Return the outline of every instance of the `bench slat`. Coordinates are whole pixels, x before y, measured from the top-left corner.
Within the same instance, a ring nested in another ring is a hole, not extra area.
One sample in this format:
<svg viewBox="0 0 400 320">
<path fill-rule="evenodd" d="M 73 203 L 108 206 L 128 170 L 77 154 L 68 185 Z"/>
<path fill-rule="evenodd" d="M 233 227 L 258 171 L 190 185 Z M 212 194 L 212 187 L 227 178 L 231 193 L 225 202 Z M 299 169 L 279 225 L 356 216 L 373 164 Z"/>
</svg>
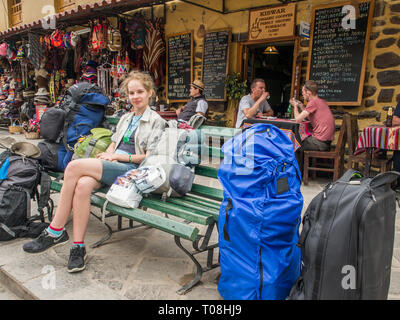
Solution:
<svg viewBox="0 0 400 320">
<path fill-rule="evenodd" d="M 204 205 L 208 207 L 210 207 L 216 210 L 219 210 L 220 206 L 220 204 L 215 202 L 211 202 L 210 199 L 200 198 L 187 195 L 185 195 L 182 199 L 189 201 L 193 203 L 198 203 L 196 204 Z"/>
<path fill-rule="evenodd" d="M 201 210 L 205 213 L 203 214 L 212 215 L 215 220 L 218 220 L 218 217 L 219 211 L 209 207 L 191 202 L 180 198 L 167 198 L 167 202 L 173 203 L 181 207 L 186 207 L 191 209 L 200 210 Z"/>
<path fill-rule="evenodd" d="M 231 138 L 237 134 L 238 133 L 242 131 L 241 129 L 233 128 L 222 127 L 208 126 L 202 125 L 199 129 L 207 136 L 218 137 L 222 137 Z"/>
<path fill-rule="evenodd" d="M 217 175 L 218 169 L 216 168 L 199 165 L 195 167 L 195 174 L 198 175 L 209 177 L 217 179 L 218 178 Z"/>
<path fill-rule="evenodd" d="M 214 218 L 210 214 L 206 216 L 200 211 L 181 207 L 175 204 L 171 203 L 164 202 L 157 198 L 153 196 L 145 197 L 141 201 L 140 205 L 145 207 L 163 212 L 169 214 L 179 217 L 186 220 L 204 225 L 208 225 L 214 222 Z"/>
<path fill-rule="evenodd" d="M 140 209 L 134 208 L 124 208 L 116 205 L 112 203 L 108 203 L 105 209 L 111 212 L 136 221 L 153 227 L 188 240 L 194 241 L 197 236 L 199 231 L 196 227 L 185 224 L 166 218 L 149 213 Z M 97 207 L 102 208 L 106 199 L 96 194 L 91 194 L 91 204 Z M 51 189 L 60 192 L 62 185 L 62 183 L 56 181 L 52 181 Z"/>
<path fill-rule="evenodd" d="M 220 159 L 224 158 L 224 155 L 222 151 L 221 152 L 221 148 L 217 147 L 211 147 L 207 148 L 209 149 L 209 157 L 214 158 L 220 158 Z"/>
<path fill-rule="evenodd" d="M 201 185 L 197 184 L 193 184 L 190 193 L 197 195 L 203 196 L 214 200 L 221 201 L 223 200 L 223 191 L 219 189 L 214 188 Z"/>
<path fill-rule="evenodd" d="M 109 202 L 106 207 L 108 211 L 139 222 L 153 227 L 169 233 L 192 241 L 196 239 L 199 231 L 196 227 L 181 223 L 161 216 L 155 215 L 137 208 L 125 208 L 121 207 Z M 97 195 L 91 195 L 91 204 L 96 206 L 102 208 L 106 199 L 103 198 Z"/>
</svg>

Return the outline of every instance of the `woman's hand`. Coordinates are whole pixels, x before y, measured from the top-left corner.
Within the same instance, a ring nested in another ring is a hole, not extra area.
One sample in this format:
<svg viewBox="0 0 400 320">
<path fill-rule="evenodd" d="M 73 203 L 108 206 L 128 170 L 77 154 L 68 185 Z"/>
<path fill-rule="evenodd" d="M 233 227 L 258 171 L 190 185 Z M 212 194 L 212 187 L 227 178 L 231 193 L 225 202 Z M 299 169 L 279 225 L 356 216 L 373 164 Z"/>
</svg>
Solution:
<svg viewBox="0 0 400 320">
<path fill-rule="evenodd" d="M 107 152 L 104 152 L 99 154 L 98 153 L 97 158 L 103 160 L 116 162 L 118 161 L 117 156 L 116 154 Z"/>
</svg>

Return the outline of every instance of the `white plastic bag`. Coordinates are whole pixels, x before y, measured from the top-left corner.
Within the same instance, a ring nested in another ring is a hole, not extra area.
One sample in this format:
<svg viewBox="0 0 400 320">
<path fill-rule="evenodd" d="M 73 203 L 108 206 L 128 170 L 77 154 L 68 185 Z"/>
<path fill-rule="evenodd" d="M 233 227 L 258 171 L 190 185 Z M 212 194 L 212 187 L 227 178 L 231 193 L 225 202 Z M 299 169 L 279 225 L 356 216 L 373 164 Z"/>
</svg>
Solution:
<svg viewBox="0 0 400 320">
<path fill-rule="evenodd" d="M 118 177 L 112 185 L 106 195 L 106 199 L 111 202 L 120 206 L 128 208 L 137 208 L 143 198 L 142 193 L 149 193 L 160 187 L 166 181 L 166 175 L 164 170 L 161 167 L 149 166 L 133 169 Z"/>
</svg>

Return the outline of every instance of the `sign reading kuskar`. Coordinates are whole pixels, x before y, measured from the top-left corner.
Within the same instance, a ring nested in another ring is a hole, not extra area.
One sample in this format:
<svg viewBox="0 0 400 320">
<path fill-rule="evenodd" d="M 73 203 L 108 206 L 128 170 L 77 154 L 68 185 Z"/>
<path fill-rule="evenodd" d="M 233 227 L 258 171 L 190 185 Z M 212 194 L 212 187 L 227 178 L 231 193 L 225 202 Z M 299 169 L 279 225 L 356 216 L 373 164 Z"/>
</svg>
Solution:
<svg viewBox="0 0 400 320">
<path fill-rule="evenodd" d="M 295 19 L 296 5 L 293 3 L 287 5 L 267 8 L 250 11 L 249 20 L 249 41 L 262 40 L 266 39 L 287 37 L 294 36 L 295 32 Z"/>
</svg>

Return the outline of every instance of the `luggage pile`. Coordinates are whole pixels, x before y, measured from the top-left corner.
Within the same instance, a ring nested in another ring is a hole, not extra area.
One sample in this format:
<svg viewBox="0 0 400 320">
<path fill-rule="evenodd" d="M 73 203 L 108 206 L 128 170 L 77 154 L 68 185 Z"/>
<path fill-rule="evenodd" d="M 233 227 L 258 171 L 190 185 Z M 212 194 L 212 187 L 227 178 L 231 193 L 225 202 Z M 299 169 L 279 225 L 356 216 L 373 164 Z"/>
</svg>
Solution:
<svg viewBox="0 0 400 320">
<path fill-rule="evenodd" d="M 109 99 L 103 95 L 101 89 L 96 85 L 85 82 L 81 82 L 72 86 L 68 89 L 59 106 L 48 109 L 43 115 L 40 121 L 41 136 L 46 140 L 38 144 L 42 154 L 40 159 L 44 167 L 51 170 L 63 172 L 74 154 L 74 147 L 79 139 L 90 134 L 91 129 L 101 126 L 104 119 L 105 109 L 109 103 Z"/>
<path fill-rule="evenodd" d="M 47 209 L 48 218 L 51 219 L 53 210 L 53 204 L 50 198 L 50 179 L 47 173 L 43 171 L 38 160 L 41 151 L 34 145 L 27 142 L 16 142 L 12 139 L 4 144 L 6 139 L 1 139 L 1 146 L 8 149 L 0 154 L 0 241 L 10 240 L 21 237 L 37 237 L 43 229 L 47 227 L 49 223 L 44 223 L 44 209 Z M 38 215 L 32 215 L 31 210 L 31 200 L 37 200 Z M 42 220 L 38 223 L 36 220 Z"/>
<path fill-rule="evenodd" d="M 374 177 L 363 177 L 361 173 L 350 169 L 338 180 L 328 184 L 312 201 L 304 214 L 300 237 L 298 233 L 303 200 L 300 190 L 301 180 L 292 144 L 278 128 L 268 124 L 255 124 L 223 145 L 224 160 L 219 168 L 218 175 L 224 189 L 224 196 L 219 215 L 219 241 L 221 272 L 218 289 L 223 299 L 348 300 L 374 300 L 387 299 L 389 291 L 395 229 L 396 195 L 391 186 L 400 174 L 393 171 L 380 174 Z"/>
</svg>

